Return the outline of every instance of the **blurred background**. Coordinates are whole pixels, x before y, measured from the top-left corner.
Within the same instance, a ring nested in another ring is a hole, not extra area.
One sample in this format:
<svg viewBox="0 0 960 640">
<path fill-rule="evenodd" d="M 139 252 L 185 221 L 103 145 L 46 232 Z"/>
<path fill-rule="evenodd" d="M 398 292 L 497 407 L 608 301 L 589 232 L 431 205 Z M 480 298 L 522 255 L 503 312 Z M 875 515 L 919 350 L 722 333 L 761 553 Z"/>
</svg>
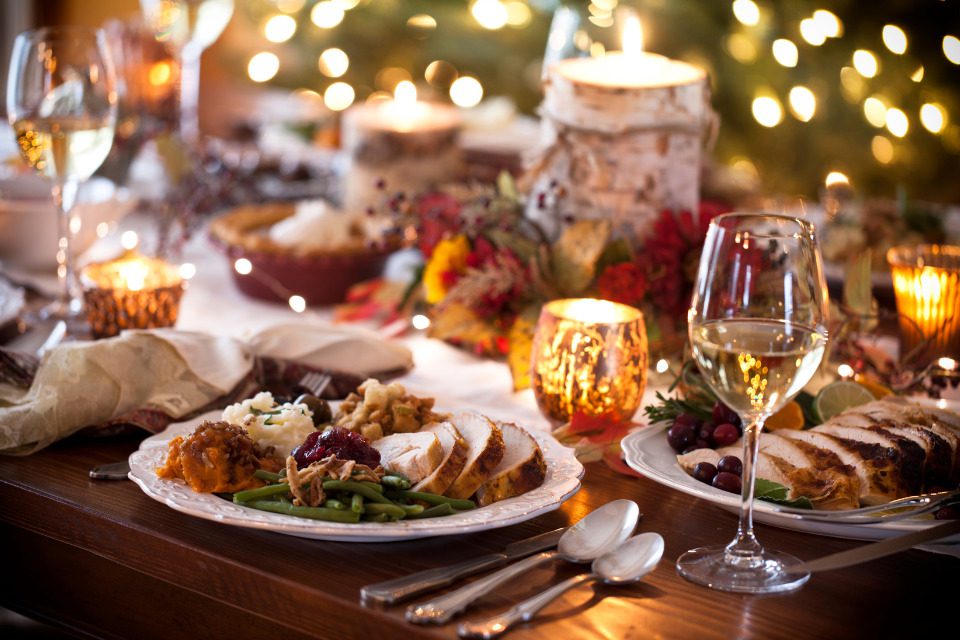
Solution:
<svg viewBox="0 0 960 640">
<path fill-rule="evenodd" d="M 817 197 L 828 175 L 847 181 L 860 193 L 881 197 L 905 196 L 929 202 L 960 202 L 960 3 L 956 0 L 879 0 L 875 2 L 784 0 L 595 0 L 576 3 L 597 26 L 609 21 L 618 4 L 636 7 L 643 21 L 645 49 L 699 64 L 709 71 L 721 124 L 712 158 L 717 163 L 758 179 L 765 193 Z M 414 80 L 422 97 L 454 102 L 478 113 L 476 120 L 485 126 L 507 128 L 510 119 L 534 116 L 540 99 L 541 66 L 551 20 L 560 0 L 236 0 L 233 17 L 223 35 L 203 53 L 200 124 L 205 132 L 224 137 L 236 136 L 289 107 L 290 129 L 320 145 L 336 146 L 336 114 L 378 92 L 390 92 L 400 79 Z M 36 0 L 1 4 L 3 74 L 14 34 L 29 26 L 58 23 L 102 24 L 111 19 L 133 20 L 140 12 L 138 0 Z"/>
</svg>

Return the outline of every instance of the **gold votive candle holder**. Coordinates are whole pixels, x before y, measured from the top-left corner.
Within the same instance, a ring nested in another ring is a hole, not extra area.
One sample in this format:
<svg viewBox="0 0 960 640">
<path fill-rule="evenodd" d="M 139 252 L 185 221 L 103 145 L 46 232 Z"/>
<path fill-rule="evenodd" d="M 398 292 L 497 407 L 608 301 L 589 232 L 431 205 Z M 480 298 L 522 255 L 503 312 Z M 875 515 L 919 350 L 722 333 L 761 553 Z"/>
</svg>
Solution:
<svg viewBox="0 0 960 640">
<path fill-rule="evenodd" d="M 178 267 L 156 258 L 145 257 L 134 252 L 128 252 L 116 260 L 87 265 L 80 273 L 88 322 L 94 339 L 114 336 L 126 329 L 144 329 L 174 326 L 178 317 L 180 301 L 184 290 L 184 282 Z"/>
<path fill-rule="evenodd" d="M 648 346 L 643 314 L 639 309 L 611 301 L 592 299 L 560 299 L 545 304 L 540 313 L 532 347 L 531 380 L 535 398 L 542 413 L 554 424 L 566 423 L 576 413 L 592 416 L 604 416 L 619 421 L 630 420 L 638 409 L 647 384 Z"/>
<path fill-rule="evenodd" d="M 942 357 L 960 358 L 960 247 L 947 245 L 894 246 L 887 252 L 887 260 L 891 268 L 891 273 L 899 319 L 901 338 L 901 355 L 920 349 L 918 355 L 927 362 Z"/>
</svg>

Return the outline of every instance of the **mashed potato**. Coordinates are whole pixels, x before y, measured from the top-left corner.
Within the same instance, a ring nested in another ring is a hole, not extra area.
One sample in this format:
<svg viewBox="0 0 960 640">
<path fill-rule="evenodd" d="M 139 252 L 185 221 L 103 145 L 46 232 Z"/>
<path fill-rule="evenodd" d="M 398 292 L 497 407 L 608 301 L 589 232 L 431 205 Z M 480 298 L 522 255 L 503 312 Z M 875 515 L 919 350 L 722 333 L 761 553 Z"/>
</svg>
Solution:
<svg viewBox="0 0 960 640">
<path fill-rule="evenodd" d="M 227 422 L 242 426 L 253 440 L 262 448 L 273 447 L 276 456 L 284 458 L 314 430 L 313 415 L 309 408 L 304 404 L 286 403 L 278 405 L 270 392 L 261 392 L 251 398 L 227 407 L 223 410 L 222 419 Z"/>
</svg>

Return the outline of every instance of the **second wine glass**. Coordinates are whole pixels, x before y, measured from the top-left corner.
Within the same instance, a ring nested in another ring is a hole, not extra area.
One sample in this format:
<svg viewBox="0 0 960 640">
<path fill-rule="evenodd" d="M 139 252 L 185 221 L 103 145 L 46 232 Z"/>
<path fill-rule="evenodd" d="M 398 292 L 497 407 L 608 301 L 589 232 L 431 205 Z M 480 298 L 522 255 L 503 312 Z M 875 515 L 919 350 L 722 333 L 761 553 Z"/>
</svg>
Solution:
<svg viewBox="0 0 960 640">
<path fill-rule="evenodd" d="M 199 137 L 199 118 L 200 62 L 203 51 L 217 40 L 231 19 L 234 9 L 234 0 L 140 0 L 141 9 L 147 22 L 153 29 L 157 40 L 168 44 L 179 58 L 180 66 L 180 134 L 187 143 L 196 143 Z"/>
<path fill-rule="evenodd" d="M 726 546 L 704 547 L 689 551 L 677 559 L 677 571 L 688 580 L 721 590 L 748 593 L 767 593 L 793 590 L 809 580 L 809 573 L 791 573 L 789 566 L 800 561 L 787 554 L 763 549 L 753 530 L 753 503 L 760 435 L 764 421 L 799 393 L 818 369 L 827 344 L 827 291 L 813 225 L 801 219 L 769 214 L 734 213 L 718 216 L 710 225 L 701 259 L 689 317 L 689 332 L 694 358 L 706 381 L 721 400 L 739 414 L 743 424 L 743 464 L 740 517 L 736 537 Z"/>
<path fill-rule="evenodd" d="M 60 292 L 58 300 L 44 311 L 43 315 L 72 321 L 81 314 L 83 306 L 70 238 L 79 230 L 81 220 L 71 215 L 79 184 L 88 179 L 100 167 L 111 148 L 115 129 L 117 99 L 113 65 L 102 31 L 81 27 L 49 27 L 24 32 L 16 38 L 12 52 L 7 91 L 7 114 L 15 131 L 21 156 L 36 172 L 52 181 L 52 194 L 58 213 L 58 238 L 57 257 Z M 67 327 L 68 332 L 77 333 L 77 325 Z"/>
</svg>

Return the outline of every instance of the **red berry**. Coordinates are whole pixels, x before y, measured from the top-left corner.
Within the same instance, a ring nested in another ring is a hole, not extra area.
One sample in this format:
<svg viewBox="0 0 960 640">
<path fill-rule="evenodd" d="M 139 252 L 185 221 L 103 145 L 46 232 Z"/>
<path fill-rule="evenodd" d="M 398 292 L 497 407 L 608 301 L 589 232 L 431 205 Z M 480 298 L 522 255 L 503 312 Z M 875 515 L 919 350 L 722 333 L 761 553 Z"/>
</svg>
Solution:
<svg viewBox="0 0 960 640">
<path fill-rule="evenodd" d="M 705 483 L 711 483 L 718 472 L 717 467 L 708 462 L 698 462 L 694 468 L 693 473 L 693 477 L 698 480 Z"/>
<path fill-rule="evenodd" d="M 732 473 L 738 476 L 742 476 L 742 471 L 743 465 L 741 460 L 736 456 L 728 455 L 720 458 L 717 464 L 718 471 Z"/>
<path fill-rule="evenodd" d="M 734 444 L 740 438 L 740 431 L 736 426 L 730 423 L 718 424 L 714 430 L 712 436 L 713 444 L 717 447 L 722 447 Z"/>
<path fill-rule="evenodd" d="M 334 427 L 323 431 L 315 431 L 309 434 L 303 443 L 294 449 L 291 454 L 297 462 L 298 468 L 303 468 L 330 455 L 334 455 L 341 460 L 354 460 L 358 463 L 374 468 L 380 464 L 380 452 L 369 446 L 366 439 L 358 433 L 339 427 Z"/>
<path fill-rule="evenodd" d="M 740 494 L 741 490 L 741 478 L 733 473 L 725 472 L 719 472 L 713 479 L 712 484 L 714 487 L 728 492 Z"/>
<path fill-rule="evenodd" d="M 675 422 L 667 432 L 667 438 L 668 442 L 673 449 L 678 452 L 682 452 L 695 442 L 697 435 L 697 430 L 693 425 L 685 423 Z"/>
</svg>

